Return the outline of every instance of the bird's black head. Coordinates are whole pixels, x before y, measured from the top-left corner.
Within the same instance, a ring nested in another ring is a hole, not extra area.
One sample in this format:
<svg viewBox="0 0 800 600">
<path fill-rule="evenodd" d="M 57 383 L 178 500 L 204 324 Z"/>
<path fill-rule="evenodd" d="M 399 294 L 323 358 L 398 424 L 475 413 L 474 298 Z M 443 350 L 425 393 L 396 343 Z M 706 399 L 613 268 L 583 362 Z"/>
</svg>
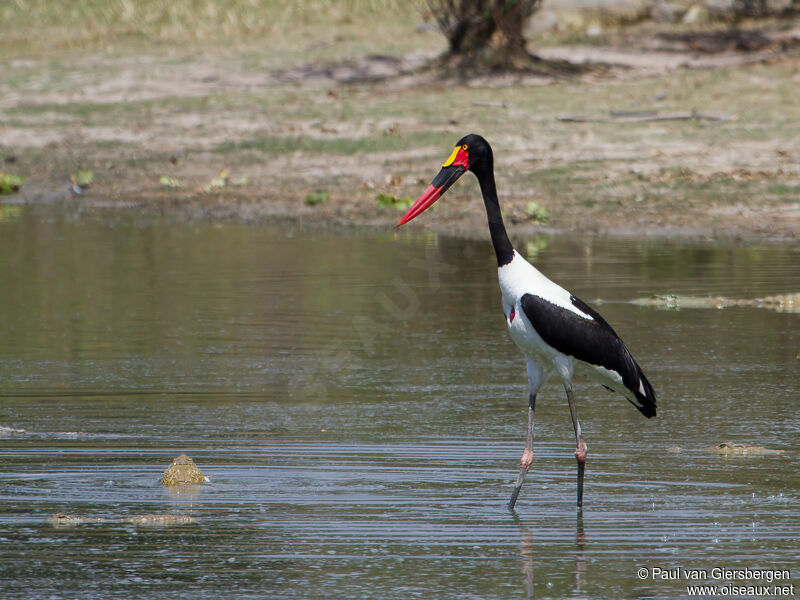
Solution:
<svg viewBox="0 0 800 600">
<path fill-rule="evenodd" d="M 476 173 L 493 166 L 493 153 L 491 147 L 485 138 L 477 134 L 468 134 L 459 140 L 455 147 L 462 150 L 467 153 L 467 169 Z"/>
<path fill-rule="evenodd" d="M 400 220 L 397 225 L 400 226 L 416 217 L 436 202 L 459 177 L 469 170 L 476 174 L 480 178 L 481 174 L 491 172 L 493 168 L 493 157 L 492 150 L 489 144 L 482 136 L 475 134 L 468 134 L 458 141 L 451 155 L 444 163 L 440 171 L 425 191 Z"/>
</svg>

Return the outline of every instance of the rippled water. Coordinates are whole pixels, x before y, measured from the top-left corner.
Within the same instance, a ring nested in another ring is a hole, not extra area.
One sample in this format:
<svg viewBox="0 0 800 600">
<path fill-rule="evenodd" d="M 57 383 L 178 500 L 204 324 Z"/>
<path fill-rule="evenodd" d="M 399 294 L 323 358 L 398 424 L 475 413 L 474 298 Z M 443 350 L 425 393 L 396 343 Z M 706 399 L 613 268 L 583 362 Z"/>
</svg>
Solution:
<svg viewBox="0 0 800 600">
<path fill-rule="evenodd" d="M 687 580 L 638 579 L 637 569 L 740 567 L 796 570 L 800 531 L 797 455 L 800 448 L 800 315 L 747 307 L 670 311 L 632 305 L 629 300 L 657 294 L 716 295 L 745 298 L 800 291 L 800 250 L 797 245 L 743 245 L 539 237 L 516 241 L 539 268 L 587 301 L 602 301 L 601 311 L 627 342 L 659 393 L 659 417 L 647 421 L 625 401 L 588 382 L 576 383 L 576 397 L 589 449 L 585 510 L 576 512 L 574 440 L 563 390 L 553 381 L 539 394 L 534 462 L 514 514 L 506 508 L 524 441 L 526 402 L 525 365 L 506 333 L 489 243 L 394 231 L 342 234 L 287 232 L 255 226 L 143 222 L 120 217 L 80 220 L 24 208 L 0 223 L 0 598 L 350 598 L 685 597 Z M 158 484 L 163 469 L 182 451 L 192 456 L 212 483 L 190 491 L 172 493 Z M 727 440 L 785 450 L 782 455 L 720 457 L 706 450 Z M 192 514 L 197 523 L 170 527 L 137 526 L 120 519 L 148 513 Z M 48 522 L 55 512 L 107 520 L 65 527 Z"/>
</svg>

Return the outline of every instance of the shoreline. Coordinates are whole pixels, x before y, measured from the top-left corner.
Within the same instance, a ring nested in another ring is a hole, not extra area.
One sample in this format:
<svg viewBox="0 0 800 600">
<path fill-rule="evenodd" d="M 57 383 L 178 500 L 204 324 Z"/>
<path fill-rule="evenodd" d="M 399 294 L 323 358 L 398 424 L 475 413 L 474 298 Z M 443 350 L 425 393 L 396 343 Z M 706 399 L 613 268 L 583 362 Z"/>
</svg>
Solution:
<svg viewBox="0 0 800 600">
<path fill-rule="evenodd" d="M 479 193 L 475 191 L 474 205 L 467 210 L 435 210 L 439 213 L 402 230 L 394 226 L 401 213 L 392 209 L 376 210 L 359 213 L 358 208 L 332 205 L 323 207 L 307 206 L 301 202 L 267 202 L 220 195 L 198 198 L 185 198 L 165 203 L 132 196 L 111 198 L 102 196 L 102 190 L 88 190 L 83 196 L 75 196 L 63 187 L 47 189 L 37 185 L 13 195 L 0 197 L 0 206 L 17 206 L 43 212 L 81 218 L 103 218 L 107 215 L 122 215 L 126 218 L 159 219 L 186 224 L 197 223 L 233 223 L 292 229 L 298 232 L 365 233 L 429 233 L 455 238 L 480 241 L 488 238 L 487 227 Z M 702 227 L 688 219 L 665 225 L 641 221 L 633 225 L 593 221 L 571 227 L 559 227 L 546 224 L 522 223 L 506 218 L 509 236 L 525 239 L 537 236 L 581 236 L 627 240 L 657 241 L 662 240 L 735 244 L 777 244 L 795 242 L 799 239 L 789 227 L 786 232 L 768 231 L 753 227 L 753 221 L 742 218 L 737 221 L 738 227 L 724 230 L 718 227 Z"/>
</svg>

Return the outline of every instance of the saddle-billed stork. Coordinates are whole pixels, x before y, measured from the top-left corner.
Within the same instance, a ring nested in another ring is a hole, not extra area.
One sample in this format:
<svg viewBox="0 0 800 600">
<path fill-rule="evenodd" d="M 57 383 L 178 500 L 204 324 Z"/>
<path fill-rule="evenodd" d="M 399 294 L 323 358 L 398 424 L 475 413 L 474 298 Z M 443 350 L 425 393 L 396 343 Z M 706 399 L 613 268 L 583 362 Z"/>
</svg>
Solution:
<svg viewBox="0 0 800 600">
<path fill-rule="evenodd" d="M 572 390 L 573 375 L 576 371 L 587 375 L 607 388 L 624 396 L 647 418 L 656 416 L 656 398 L 653 388 L 621 339 L 599 313 L 568 291 L 551 281 L 515 251 L 509 239 L 503 222 L 495 185 L 492 148 L 484 138 L 474 133 L 462 138 L 429 186 L 398 222 L 398 226 L 405 224 L 434 204 L 466 170 L 473 172 L 478 179 L 486 210 L 491 239 L 496 255 L 503 310 L 511 337 L 525 356 L 529 383 L 529 401 L 527 434 L 524 452 L 520 461 L 520 470 L 508 507 L 514 508 L 526 474 L 533 461 L 533 436 L 536 393 L 554 371 L 564 385 L 576 438 L 577 480 L 577 507 L 583 504 L 583 484 L 587 447 L 583 439 Z"/>
</svg>

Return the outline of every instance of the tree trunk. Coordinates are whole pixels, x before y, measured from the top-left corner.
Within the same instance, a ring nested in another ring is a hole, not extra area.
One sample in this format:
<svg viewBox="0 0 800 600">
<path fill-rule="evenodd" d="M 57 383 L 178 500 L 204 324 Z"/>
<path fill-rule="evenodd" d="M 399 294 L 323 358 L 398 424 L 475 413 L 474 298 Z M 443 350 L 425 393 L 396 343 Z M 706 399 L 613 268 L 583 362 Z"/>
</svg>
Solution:
<svg viewBox="0 0 800 600">
<path fill-rule="evenodd" d="M 443 60 L 463 69 L 474 70 L 517 70 L 530 68 L 536 60 L 527 50 L 523 30 L 528 18 L 541 6 L 541 0 L 428 0 L 428 4 L 436 19 L 440 29 L 448 39 L 449 49 Z"/>
<path fill-rule="evenodd" d="M 743 17 L 755 17 L 755 18 L 768 16 L 770 12 L 767 0 L 735 0 L 733 4 L 733 11 L 736 16 Z"/>
</svg>

